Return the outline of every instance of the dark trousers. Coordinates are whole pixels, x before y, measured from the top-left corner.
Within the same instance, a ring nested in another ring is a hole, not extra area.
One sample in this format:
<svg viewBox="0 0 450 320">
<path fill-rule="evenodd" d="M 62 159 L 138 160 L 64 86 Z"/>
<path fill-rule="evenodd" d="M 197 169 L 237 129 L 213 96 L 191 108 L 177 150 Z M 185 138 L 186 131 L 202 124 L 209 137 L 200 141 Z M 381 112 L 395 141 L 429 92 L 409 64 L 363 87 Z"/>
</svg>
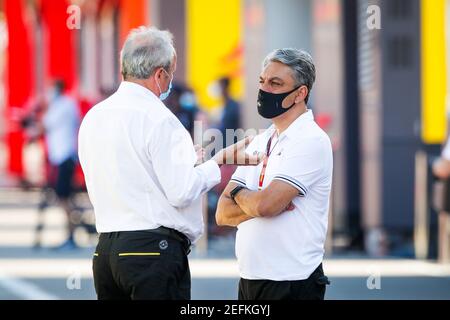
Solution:
<svg viewBox="0 0 450 320">
<path fill-rule="evenodd" d="M 56 176 L 53 185 L 55 192 L 59 199 L 68 199 L 71 195 L 73 191 L 73 180 L 75 172 L 75 162 L 71 157 L 59 165 L 54 168 Z"/>
<path fill-rule="evenodd" d="M 239 284 L 239 292 L 238 296 L 239 300 L 323 300 L 325 295 L 326 285 L 330 283 L 328 279 L 323 272 L 322 263 L 311 275 L 308 279 L 303 280 L 291 281 L 254 280 L 249 280 L 241 278 Z"/>
<path fill-rule="evenodd" d="M 100 234 L 99 242 L 93 258 L 93 269 L 95 289 L 99 300 L 121 299 L 126 300 L 161 300 L 190 300 L 191 280 L 187 256 L 190 244 L 187 240 L 172 237 L 169 232 L 156 233 L 151 230 L 135 231 L 104 233 Z"/>
</svg>

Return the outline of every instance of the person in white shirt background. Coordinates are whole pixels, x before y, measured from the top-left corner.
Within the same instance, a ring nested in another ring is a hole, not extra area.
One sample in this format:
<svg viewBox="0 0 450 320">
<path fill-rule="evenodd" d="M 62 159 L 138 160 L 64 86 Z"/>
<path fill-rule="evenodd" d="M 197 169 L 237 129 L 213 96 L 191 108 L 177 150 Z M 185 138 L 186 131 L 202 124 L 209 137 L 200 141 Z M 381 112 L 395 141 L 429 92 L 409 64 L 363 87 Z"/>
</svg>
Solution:
<svg viewBox="0 0 450 320">
<path fill-rule="evenodd" d="M 67 222 L 68 239 L 60 246 L 55 249 L 65 250 L 77 248 L 74 238 L 74 231 L 77 225 L 72 217 L 73 207 L 70 198 L 73 192 L 73 181 L 77 159 L 77 138 L 80 121 L 80 116 L 78 106 L 74 99 L 64 93 L 65 89 L 65 85 L 64 81 L 60 79 L 56 79 L 50 92 L 48 108 L 38 131 L 44 134 L 48 153 L 48 160 L 51 166 L 52 171 L 50 185 L 54 189 L 59 204 L 63 209 L 66 214 Z"/>
<path fill-rule="evenodd" d="M 79 134 L 79 158 L 85 177 L 88 193 L 94 209 L 97 229 L 100 235 L 93 261 L 94 283 L 98 299 L 190 299 L 190 272 L 187 258 L 191 244 L 198 240 L 203 231 L 201 196 L 221 181 L 219 166 L 224 163 L 237 164 L 241 159 L 243 164 L 258 164 L 258 155 L 245 155 L 245 145 L 251 141 L 250 137 L 216 153 L 212 159 L 198 165 L 198 157 L 189 134 L 179 121 L 162 102 L 169 95 L 176 66 L 177 57 L 170 32 L 144 26 L 134 30 L 128 35 L 121 52 L 121 64 L 123 80 L 117 92 L 91 109 L 83 120 Z"/>
<path fill-rule="evenodd" d="M 333 163 L 331 143 L 329 137 L 314 121 L 312 110 L 307 108 L 307 103 L 315 78 L 315 67 L 311 56 L 304 51 L 289 48 L 274 50 L 265 58 L 260 79 L 260 88 L 257 104 L 257 110 L 262 117 L 272 120 L 273 125 L 254 139 L 247 149 L 247 154 L 255 151 L 266 153 L 262 163 L 253 167 L 238 167 L 219 200 L 216 215 L 218 225 L 237 226 L 236 243 L 236 253 L 241 278 L 239 284 L 239 299 L 324 299 L 326 285 L 330 283 L 323 272 L 322 265 L 327 228 Z"/>
</svg>

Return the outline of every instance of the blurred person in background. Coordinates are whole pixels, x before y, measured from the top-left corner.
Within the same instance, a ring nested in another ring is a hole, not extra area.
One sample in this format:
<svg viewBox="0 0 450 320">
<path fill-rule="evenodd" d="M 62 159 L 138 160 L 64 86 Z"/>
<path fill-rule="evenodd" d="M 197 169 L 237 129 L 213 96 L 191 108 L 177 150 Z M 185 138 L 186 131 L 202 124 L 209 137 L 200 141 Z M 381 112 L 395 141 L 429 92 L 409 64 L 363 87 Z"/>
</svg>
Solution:
<svg viewBox="0 0 450 320">
<path fill-rule="evenodd" d="M 201 128 L 205 128 L 209 127 L 208 116 L 206 112 L 202 110 L 197 101 L 197 97 L 192 89 L 186 86 L 183 92 L 180 97 L 180 103 L 181 107 L 189 113 L 193 115 L 193 121 L 190 126 L 191 130 L 190 129 L 191 136 L 194 140 L 196 124 L 196 122 L 198 126 L 201 122 Z"/>
<path fill-rule="evenodd" d="M 447 141 L 444 146 L 440 157 L 433 162 L 432 168 L 433 174 L 437 177 L 441 179 L 446 179 L 450 177 L 450 139 L 447 139 Z"/>
<path fill-rule="evenodd" d="M 234 140 L 226 139 L 227 136 L 226 133 L 227 128 L 233 132 L 241 128 L 241 124 L 240 105 L 237 101 L 232 98 L 230 94 L 230 87 L 231 79 L 228 77 L 224 77 L 219 80 L 219 84 L 223 102 L 223 107 L 220 126 L 220 129 L 225 140 L 225 147 L 238 141 L 238 137 L 235 137 Z"/>
<path fill-rule="evenodd" d="M 223 77 L 218 80 L 223 103 L 223 106 L 220 123 L 218 128 L 222 134 L 225 147 L 237 142 L 238 140 L 242 138 L 237 130 L 241 129 L 241 117 L 240 110 L 241 108 L 239 103 L 230 96 L 230 87 L 231 79 L 228 77 Z M 219 196 L 222 192 L 236 169 L 236 167 L 232 165 L 224 165 L 221 169 L 223 179 L 219 185 L 215 189 Z"/>
<path fill-rule="evenodd" d="M 449 136 L 443 146 L 440 157 L 438 157 L 432 160 L 432 171 L 435 177 L 444 180 L 450 177 L 450 136 Z M 447 127 L 450 128 L 450 104 L 447 104 L 446 117 Z"/>
<path fill-rule="evenodd" d="M 73 181 L 77 157 L 77 138 L 80 121 L 79 109 L 75 100 L 64 93 L 65 89 L 65 84 L 63 80 L 56 80 L 52 89 L 49 102 L 48 109 L 43 118 L 43 124 L 48 152 L 48 159 L 55 173 L 54 183 L 54 189 L 59 203 L 65 212 L 67 219 L 67 224 L 68 238 L 58 249 L 73 249 L 77 247 L 74 238 L 74 233 L 76 225 L 74 217 L 71 214 L 73 209 L 70 200 L 73 190 Z"/>
<path fill-rule="evenodd" d="M 190 133 L 194 139 L 194 134 L 196 123 L 202 131 L 210 127 L 209 115 L 205 112 L 197 102 L 197 98 L 194 92 L 190 87 L 186 87 L 183 93 L 180 98 L 180 103 L 183 108 L 195 114 L 194 121 L 194 130 Z"/>
<path fill-rule="evenodd" d="M 49 167 L 49 185 L 54 191 L 56 195 L 58 203 L 65 212 L 67 219 L 67 228 L 68 236 L 67 240 L 56 249 L 61 250 L 77 248 L 74 238 L 74 232 L 77 225 L 73 206 L 70 200 L 73 193 L 73 181 L 76 163 L 77 163 L 77 137 L 80 120 L 79 109 L 75 100 L 64 93 L 65 89 L 65 82 L 59 79 L 54 81 L 48 97 L 48 107 L 43 116 L 41 122 L 36 122 L 30 138 L 32 140 L 43 134 L 45 138 Z M 38 234 L 42 228 L 42 221 L 40 221 L 37 228 Z M 41 212 L 47 204 L 42 202 L 39 209 Z M 40 240 L 37 240 L 36 247 L 40 247 Z M 42 220 L 42 215 L 40 214 L 40 220 Z"/>
<path fill-rule="evenodd" d="M 237 130 L 241 129 L 241 107 L 239 103 L 231 97 L 230 89 L 231 81 L 230 77 L 226 76 L 218 80 L 223 106 L 218 128 L 222 134 L 225 147 L 230 145 L 242 138 Z M 219 236 L 226 236 L 232 234 L 234 229 L 223 226 L 217 226 L 214 218 L 218 200 L 236 169 L 236 166 L 232 165 L 225 165 L 221 167 L 222 180 L 213 190 L 215 194 L 209 194 L 210 198 L 211 210 L 209 210 L 209 229 L 212 235 Z"/>
<path fill-rule="evenodd" d="M 188 101 L 186 101 L 186 89 L 181 85 L 175 83 L 172 88 L 171 93 L 167 99 L 167 106 L 174 114 L 183 125 L 193 138 L 194 130 L 194 122 L 195 122 L 198 110 L 195 105 L 188 104 Z"/>
<path fill-rule="evenodd" d="M 327 228 L 332 177 L 333 158 L 330 140 L 326 133 L 315 123 L 312 111 L 306 106 L 315 78 L 315 67 L 311 56 L 306 52 L 295 49 L 278 49 L 269 54 L 263 62 L 257 105 L 258 113 L 263 117 L 272 120 L 273 125 L 256 137 L 247 149 L 248 153 L 261 152 L 265 154 L 262 164 L 256 167 L 238 167 L 231 180 L 219 200 L 216 215 L 217 225 L 237 226 L 236 243 L 236 252 L 240 273 L 239 291 L 238 295 L 240 300 L 305 299 L 324 299 L 325 290 L 328 279 L 323 272 L 322 265 Z"/>
<path fill-rule="evenodd" d="M 221 180 L 219 165 L 226 163 L 258 164 L 257 156 L 244 156 L 247 139 L 218 152 L 212 159 L 200 164 L 203 157 L 202 150 L 196 153 L 190 134 L 163 102 L 170 95 L 177 58 L 171 33 L 152 27 L 143 26 L 129 33 L 121 52 L 121 65 L 123 80 L 119 88 L 112 96 L 93 107 L 84 118 L 79 133 L 79 157 L 85 177 L 89 197 L 94 208 L 97 231 L 101 234 L 93 259 L 94 284 L 98 299 L 133 299 L 190 299 L 191 280 L 187 256 L 190 251 L 191 243 L 196 243 L 203 231 L 203 224 L 201 200 L 203 195 Z"/>
</svg>

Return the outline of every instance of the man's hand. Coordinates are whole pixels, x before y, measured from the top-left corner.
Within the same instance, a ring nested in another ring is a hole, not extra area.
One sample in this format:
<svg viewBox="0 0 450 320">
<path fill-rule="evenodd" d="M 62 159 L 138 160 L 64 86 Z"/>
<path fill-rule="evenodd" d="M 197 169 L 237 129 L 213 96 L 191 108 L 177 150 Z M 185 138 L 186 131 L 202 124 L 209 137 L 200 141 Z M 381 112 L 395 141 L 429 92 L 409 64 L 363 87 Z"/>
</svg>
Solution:
<svg viewBox="0 0 450 320">
<path fill-rule="evenodd" d="M 220 165 L 226 164 L 246 166 L 254 166 L 259 164 L 263 158 L 261 153 L 258 153 L 251 155 L 246 154 L 245 150 L 248 145 L 253 139 L 255 137 L 246 137 L 245 139 L 241 140 L 235 144 L 223 149 L 217 153 L 215 155 L 212 159 Z"/>
<path fill-rule="evenodd" d="M 205 155 L 205 149 L 203 148 L 199 145 L 194 145 L 194 148 L 197 156 L 197 160 L 196 165 L 203 163 Z"/>
<path fill-rule="evenodd" d="M 238 185 L 232 181 L 228 183 L 228 184 L 220 197 L 217 205 L 216 214 L 216 221 L 217 225 L 222 226 L 229 226 L 236 227 L 241 223 L 248 220 L 252 219 L 253 217 L 246 215 L 230 196 L 230 192 Z"/>
</svg>

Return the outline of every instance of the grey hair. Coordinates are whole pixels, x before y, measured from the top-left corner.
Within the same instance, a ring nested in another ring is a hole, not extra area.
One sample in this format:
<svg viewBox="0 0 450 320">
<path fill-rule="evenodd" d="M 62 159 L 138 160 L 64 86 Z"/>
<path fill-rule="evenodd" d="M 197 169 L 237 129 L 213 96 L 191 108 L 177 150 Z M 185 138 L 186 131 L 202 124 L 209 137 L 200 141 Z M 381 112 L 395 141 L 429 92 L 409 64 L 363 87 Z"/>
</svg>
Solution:
<svg viewBox="0 0 450 320">
<path fill-rule="evenodd" d="M 162 67 L 168 71 L 171 63 L 176 53 L 173 44 L 173 35 L 168 31 L 163 31 L 153 27 L 148 27 L 142 26 L 132 30 L 128 36 L 123 46 L 120 56 L 121 62 L 122 74 L 125 80 L 130 77 L 138 79 L 146 79 L 150 77 L 156 69 Z"/>
<path fill-rule="evenodd" d="M 305 100 L 306 104 L 308 102 L 309 96 L 316 78 L 316 72 L 313 60 L 310 54 L 305 51 L 297 49 L 291 48 L 284 48 L 282 49 L 277 49 L 273 51 L 267 55 L 263 62 L 263 67 L 265 69 L 270 62 L 279 62 L 286 65 L 291 68 L 293 74 L 292 75 L 295 81 L 297 86 L 305 85 L 308 89 L 308 94 Z"/>
</svg>

